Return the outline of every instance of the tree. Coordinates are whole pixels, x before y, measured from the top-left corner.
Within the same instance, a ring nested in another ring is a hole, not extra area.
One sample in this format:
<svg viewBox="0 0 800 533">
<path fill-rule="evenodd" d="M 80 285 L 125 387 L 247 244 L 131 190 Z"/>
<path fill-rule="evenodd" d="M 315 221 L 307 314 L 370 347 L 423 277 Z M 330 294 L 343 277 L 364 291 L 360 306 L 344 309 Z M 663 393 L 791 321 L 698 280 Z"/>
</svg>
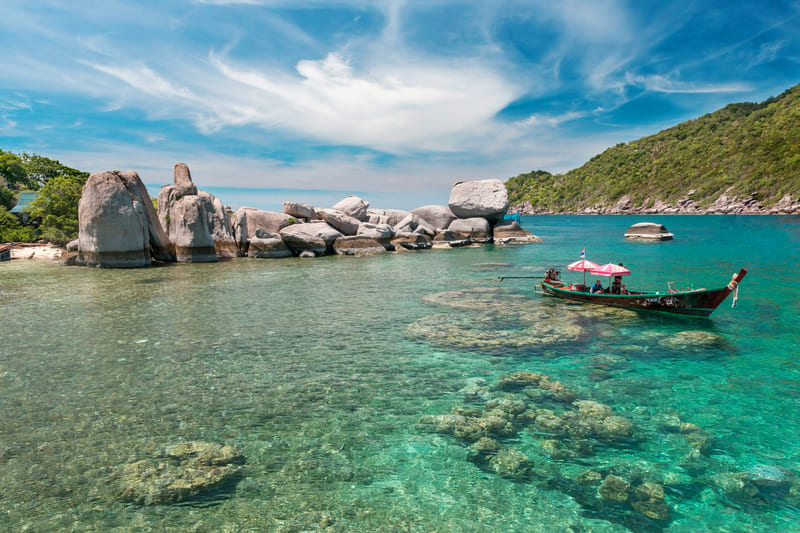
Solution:
<svg viewBox="0 0 800 533">
<path fill-rule="evenodd" d="M 0 150 L 0 186 L 9 188 L 13 190 L 19 190 L 33 185 L 28 179 L 27 174 L 20 158 L 14 154 Z"/>
<path fill-rule="evenodd" d="M 4 206 L 0 206 L 0 242 L 31 242 L 36 239 L 32 229 L 28 227 L 23 227 L 16 216 L 8 211 Z"/>
<path fill-rule="evenodd" d="M 58 161 L 34 154 L 30 155 L 23 152 L 21 159 L 21 164 L 27 175 L 28 180 L 31 184 L 35 184 L 36 188 L 43 186 L 50 180 L 58 176 L 79 177 L 87 178 L 89 173 L 80 171 L 64 165 Z"/>
<path fill-rule="evenodd" d="M 39 229 L 42 237 L 54 242 L 62 244 L 77 238 L 79 226 L 78 221 L 78 206 L 83 186 L 87 178 L 83 176 L 58 176 L 50 179 L 41 189 L 38 196 L 31 204 L 29 212 L 31 218 L 41 218 Z"/>
</svg>

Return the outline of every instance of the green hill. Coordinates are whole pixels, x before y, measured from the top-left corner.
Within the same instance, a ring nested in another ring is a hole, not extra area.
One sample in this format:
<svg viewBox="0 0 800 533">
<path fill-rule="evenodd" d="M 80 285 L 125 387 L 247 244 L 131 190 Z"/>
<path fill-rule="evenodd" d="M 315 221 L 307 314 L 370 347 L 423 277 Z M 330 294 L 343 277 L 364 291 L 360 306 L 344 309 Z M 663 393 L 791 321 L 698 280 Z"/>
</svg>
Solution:
<svg viewBox="0 0 800 533">
<path fill-rule="evenodd" d="M 534 209 L 550 212 L 575 212 L 598 206 L 612 207 L 625 195 L 630 195 L 633 208 L 641 207 L 648 208 L 658 199 L 673 206 L 693 190 L 691 197 L 700 209 L 707 207 L 732 186 L 731 194 L 741 198 L 755 198 L 766 208 L 773 205 L 788 193 L 794 198 L 800 197 L 800 84 L 760 104 L 748 103 L 731 104 L 717 111 L 629 143 L 621 143 L 594 157 L 581 167 L 563 174 L 553 175 L 544 171 L 534 171 L 511 178 L 506 183 L 512 207 L 528 200 Z"/>
</svg>

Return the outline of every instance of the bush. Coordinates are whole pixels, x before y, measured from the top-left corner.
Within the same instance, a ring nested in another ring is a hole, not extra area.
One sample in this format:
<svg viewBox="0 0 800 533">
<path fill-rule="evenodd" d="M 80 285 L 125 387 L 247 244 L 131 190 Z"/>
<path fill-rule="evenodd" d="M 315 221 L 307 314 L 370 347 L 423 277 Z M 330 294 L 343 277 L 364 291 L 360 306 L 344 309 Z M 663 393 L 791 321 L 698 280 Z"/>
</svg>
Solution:
<svg viewBox="0 0 800 533">
<path fill-rule="evenodd" d="M 4 206 L 0 206 L 0 242 L 32 242 L 37 239 L 33 229 L 28 227 L 23 227 L 16 216 L 8 211 Z"/>
</svg>

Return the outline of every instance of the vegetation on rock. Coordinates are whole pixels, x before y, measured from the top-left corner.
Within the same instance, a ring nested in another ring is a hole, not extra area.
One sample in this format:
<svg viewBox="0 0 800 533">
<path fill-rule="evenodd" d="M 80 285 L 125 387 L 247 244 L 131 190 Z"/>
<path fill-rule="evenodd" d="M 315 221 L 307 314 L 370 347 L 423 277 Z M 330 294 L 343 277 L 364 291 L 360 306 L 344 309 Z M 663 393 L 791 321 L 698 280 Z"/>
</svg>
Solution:
<svg viewBox="0 0 800 533">
<path fill-rule="evenodd" d="M 796 198 L 800 193 L 800 84 L 761 103 L 738 103 L 632 142 L 619 144 L 594 157 L 579 168 L 557 175 L 541 170 L 521 174 L 508 180 L 506 184 L 512 206 L 528 201 L 534 209 L 551 212 L 574 212 L 598 206 L 612 206 L 625 195 L 630 195 L 633 206 L 650 207 L 657 199 L 673 205 L 694 190 L 691 198 L 701 207 L 709 206 L 730 187 L 738 197 L 753 197 L 765 206 L 772 206 L 786 194 Z"/>
</svg>

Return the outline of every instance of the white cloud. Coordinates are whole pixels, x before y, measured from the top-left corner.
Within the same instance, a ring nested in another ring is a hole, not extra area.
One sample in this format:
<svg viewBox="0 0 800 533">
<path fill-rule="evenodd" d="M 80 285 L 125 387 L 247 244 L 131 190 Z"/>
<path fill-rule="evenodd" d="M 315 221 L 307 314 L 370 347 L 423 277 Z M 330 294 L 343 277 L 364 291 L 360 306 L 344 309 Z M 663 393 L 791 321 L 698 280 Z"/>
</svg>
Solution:
<svg viewBox="0 0 800 533">
<path fill-rule="evenodd" d="M 668 76 L 660 75 L 652 75 L 646 76 L 626 73 L 625 79 L 628 84 L 641 87 L 651 91 L 663 93 L 704 94 L 712 93 L 745 92 L 751 89 L 748 84 L 741 83 L 707 84 L 675 80 Z"/>
</svg>

